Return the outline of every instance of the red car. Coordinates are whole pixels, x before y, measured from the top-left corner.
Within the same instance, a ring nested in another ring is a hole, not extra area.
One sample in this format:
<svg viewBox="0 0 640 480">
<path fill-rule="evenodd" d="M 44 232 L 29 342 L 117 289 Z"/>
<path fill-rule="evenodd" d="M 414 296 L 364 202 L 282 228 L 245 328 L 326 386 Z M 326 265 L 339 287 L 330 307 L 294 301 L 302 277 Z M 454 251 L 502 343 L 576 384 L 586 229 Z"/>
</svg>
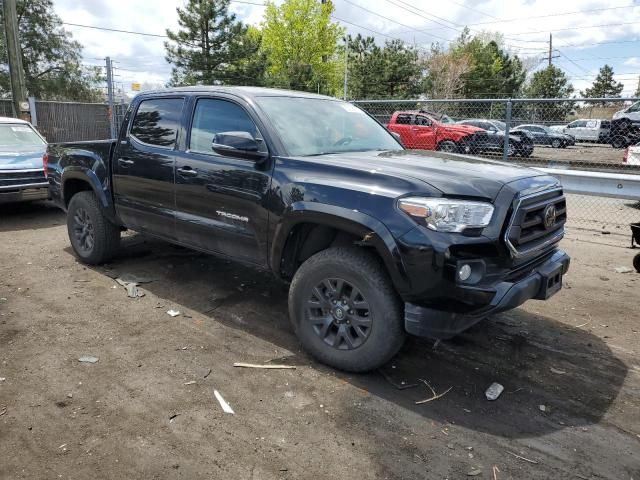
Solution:
<svg viewBox="0 0 640 480">
<path fill-rule="evenodd" d="M 394 113 L 386 127 L 390 131 L 399 134 L 402 145 L 410 149 L 436 150 L 448 152 L 473 153 L 479 153 L 483 151 L 488 139 L 486 131 L 477 127 L 455 124 L 443 123 L 437 120 L 435 115 L 424 111 L 400 111 Z"/>
</svg>

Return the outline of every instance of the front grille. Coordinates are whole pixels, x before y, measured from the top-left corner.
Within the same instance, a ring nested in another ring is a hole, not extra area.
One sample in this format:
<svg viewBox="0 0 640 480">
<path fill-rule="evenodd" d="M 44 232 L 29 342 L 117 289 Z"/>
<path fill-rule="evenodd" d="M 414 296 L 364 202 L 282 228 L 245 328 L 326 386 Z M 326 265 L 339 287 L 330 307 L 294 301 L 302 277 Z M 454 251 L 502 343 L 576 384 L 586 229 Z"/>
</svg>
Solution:
<svg viewBox="0 0 640 480">
<path fill-rule="evenodd" d="M 6 171 L 7 172 L 0 171 L 0 190 L 4 190 L 16 188 L 23 188 L 26 186 L 42 184 L 47 182 L 43 169 L 34 169 L 32 170 L 28 170 Z"/>
<path fill-rule="evenodd" d="M 564 233 L 564 225 L 566 221 L 566 200 L 561 189 L 552 189 L 519 199 L 505 234 L 505 241 L 514 256 L 522 256 L 538 250 L 542 250 L 561 239 Z"/>
</svg>

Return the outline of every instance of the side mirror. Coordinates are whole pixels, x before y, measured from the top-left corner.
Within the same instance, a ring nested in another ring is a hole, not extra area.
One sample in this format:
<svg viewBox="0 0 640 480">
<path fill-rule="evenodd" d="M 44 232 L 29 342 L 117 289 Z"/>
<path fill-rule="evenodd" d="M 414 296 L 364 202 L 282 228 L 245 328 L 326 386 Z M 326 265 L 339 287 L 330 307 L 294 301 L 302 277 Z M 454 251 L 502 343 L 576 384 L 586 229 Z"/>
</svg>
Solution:
<svg viewBox="0 0 640 480">
<path fill-rule="evenodd" d="M 228 132 L 221 132 L 214 135 L 211 146 L 213 151 L 221 155 L 247 158 L 259 160 L 266 158 L 268 154 L 259 150 L 260 144 L 263 140 L 254 138 L 249 132 L 243 131 L 230 131 Z"/>
<path fill-rule="evenodd" d="M 390 134 L 400 143 L 401 143 L 401 135 L 396 132 L 392 132 L 391 130 Z"/>
</svg>

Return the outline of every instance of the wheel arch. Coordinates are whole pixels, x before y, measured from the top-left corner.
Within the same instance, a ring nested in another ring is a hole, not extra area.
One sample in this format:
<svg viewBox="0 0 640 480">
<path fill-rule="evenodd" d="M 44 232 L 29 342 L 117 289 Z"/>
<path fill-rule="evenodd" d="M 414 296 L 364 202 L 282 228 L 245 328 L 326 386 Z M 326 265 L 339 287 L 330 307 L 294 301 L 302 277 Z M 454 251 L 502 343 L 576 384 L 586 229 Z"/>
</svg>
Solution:
<svg viewBox="0 0 640 480">
<path fill-rule="evenodd" d="M 395 239 L 386 226 L 373 217 L 358 211 L 342 207 L 304 202 L 295 202 L 276 225 L 270 250 L 270 267 L 277 276 L 286 280 L 290 279 L 303 261 L 310 256 L 331 246 L 350 244 L 372 249 L 382 261 L 397 291 L 401 293 L 409 289 L 409 281 Z"/>
</svg>

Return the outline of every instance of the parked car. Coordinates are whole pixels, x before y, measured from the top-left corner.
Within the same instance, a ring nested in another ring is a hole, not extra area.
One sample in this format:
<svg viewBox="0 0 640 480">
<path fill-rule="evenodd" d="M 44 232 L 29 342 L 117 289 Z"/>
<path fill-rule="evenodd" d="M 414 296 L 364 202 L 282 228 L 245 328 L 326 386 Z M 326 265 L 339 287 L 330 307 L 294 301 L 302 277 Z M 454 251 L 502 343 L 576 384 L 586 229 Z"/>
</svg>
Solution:
<svg viewBox="0 0 640 480">
<path fill-rule="evenodd" d="M 608 143 L 609 141 L 611 126 L 611 120 L 589 119 L 580 119 L 572 122 L 563 127 L 562 133 L 570 135 L 577 141 L 586 142 Z"/>
<path fill-rule="evenodd" d="M 46 151 L 46 141 L 32 126 L 29 122 L 14 118 L 0 117 L 0 203 L 4 203 L 44 199 L 48 198 L 48 183 L 45 177 L 45 170 L 43 164 L 43 157 Z"/>
<path fill-rule="evenodd" d="M 504 148 L 505 132 L 506 126 L 503 122 L 495 120 L 479 119 L 467 119 L 456 122 L 461 125 L 466 125 L 481 128 L 487 132 L 487 143 L 484 150 L 487 151 L 502 152 Z M 519 155 L 523 157 L 528 157 L 532 155 L 534 149 L 533 136 L 527 131 L 510 130 L 509 138 L 508 153 L 509 156 Z"/>
<path fill-rule="evenodd" d="M 449 152 L 472 153 L 481 153 L 487 144 L 487 133 L 480 128 L 452 123 L 441 123 L 433 113 L 422 111 L 401 111 L 393 113 L 386 127 L 389 131 L 397 133 L 400 137 L 401 142 L 405 148 L 413 149 L 434 150 Z"/>
<path fill-rule="evenodd" d="M 386 363 L 402 346 L 406 333 L 448 339 L 491 314 L 516 307 L 529 299 L 547 299 L 559 291 L 571 260 L 557 245 L 565 233 L 566 203 L 559 180 L 540 171 L 497 161 L 447 153 L 404 149 L 384 127 L 355 105 L 321 95 L 260 88 L 199 86 L 144 93 L 132 100 L 117 140 L 50 145 L 48 175 L 52 199 L 67 212 L 67 225 L 72 249 L 80 261 L 90 264 L 105 262 L 116 254 L 122 229 L 144 232 L 180 245 L 231 258 L 272 271 L 275 276 L 289 283 L 289 316 L 302 345 L 320 361 L 347 371 L 367 371 Z"/>
<path fill-rule="evenodd" d="M 629 126 L 633 124 L 640 125 L 640 101 L 634 103 L 628 107 L 615 113 L 612 118 L 614 120 L 621 120 L 623 125 Z"/>
<path fill-rule="evenodd" d="M 623 162 L 629 165 L 640 165 L 640 142 L 634 146 L 630 146 L 625 149 L 623 157 Z"/>
<path fill-rule="evenodd" d="M 562 133 L 553 131 L 548 127 L 543 125 L 529 124 L 522 125 L 519 125 L 516 130 L 525 130 L 531 134 L 535 145 L 547 145 L 556 148 L 565 148 L 570 145 L 574 145 L 575 141 L 573 137 Z"/>
</svg>

